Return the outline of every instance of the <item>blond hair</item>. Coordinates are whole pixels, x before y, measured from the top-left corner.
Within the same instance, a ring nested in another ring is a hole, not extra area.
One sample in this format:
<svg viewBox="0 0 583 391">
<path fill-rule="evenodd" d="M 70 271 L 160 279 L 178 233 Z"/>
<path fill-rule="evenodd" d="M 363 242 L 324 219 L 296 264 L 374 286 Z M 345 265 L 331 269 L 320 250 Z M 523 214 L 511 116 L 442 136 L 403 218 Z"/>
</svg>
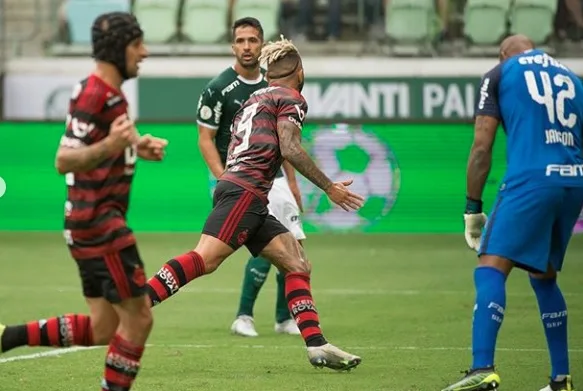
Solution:
<svg viewBox="0 0 583 391">
<path fill-rule="evenodd" d="M 283 58 L 288 54 L 295 53 L 299 55 L 299 51 L 291 41 L 285 38 L 282 33 L 279 41 L 271 42 L 267 43 L 262 49 L 261 54 L 259 59 L 260 63 L 265 63 L 267 67 L 271 64 Z"/>
</svg>

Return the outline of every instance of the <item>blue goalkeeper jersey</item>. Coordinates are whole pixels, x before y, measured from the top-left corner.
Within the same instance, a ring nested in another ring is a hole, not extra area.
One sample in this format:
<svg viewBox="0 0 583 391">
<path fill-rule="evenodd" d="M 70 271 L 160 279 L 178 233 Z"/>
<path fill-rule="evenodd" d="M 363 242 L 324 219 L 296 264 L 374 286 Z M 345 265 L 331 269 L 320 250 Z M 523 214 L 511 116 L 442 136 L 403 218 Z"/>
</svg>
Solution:
<svg viewBox="0 0 583 391">
<path fill-rule="evenodd" d="M 528 188 L 546 186 L 583 187 L 582 125 L 583 117 L 583 85 L 578 76 L 552 57 L 540 50 L 530 50 L 504 61 L 485 74 L 482 80 L 475 112 L 476 116 L 484 115 L 498 118 L 507 136 L 507 148 L 506 153 L 507 167 L 503 187 L 512 188 L 518 186 Z"/>
</svg>

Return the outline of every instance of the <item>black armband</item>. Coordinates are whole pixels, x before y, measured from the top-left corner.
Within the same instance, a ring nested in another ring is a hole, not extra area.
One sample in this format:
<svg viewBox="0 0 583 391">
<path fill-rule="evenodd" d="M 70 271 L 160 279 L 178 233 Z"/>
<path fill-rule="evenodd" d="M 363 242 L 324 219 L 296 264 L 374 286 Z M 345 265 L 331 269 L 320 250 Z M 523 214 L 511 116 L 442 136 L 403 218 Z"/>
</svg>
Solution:
<svg viewBox="0 0 583 391">
<path fill-rule="evenodd" d="M 481 200 L 475 200 L 469 197 L 466 197 L 466 201 L 465 214 L 477 214 L 482 213 L 482 209 L 483 203 Z"/>
</svg>

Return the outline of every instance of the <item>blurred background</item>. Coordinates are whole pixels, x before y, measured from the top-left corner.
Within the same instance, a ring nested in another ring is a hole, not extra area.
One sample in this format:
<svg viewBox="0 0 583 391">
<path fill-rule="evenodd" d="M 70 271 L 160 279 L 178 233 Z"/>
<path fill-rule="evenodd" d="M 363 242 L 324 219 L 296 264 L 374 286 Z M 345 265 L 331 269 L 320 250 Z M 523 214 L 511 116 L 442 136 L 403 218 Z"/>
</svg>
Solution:
<svg viewBox="0 0 583 391">
<path fill-rule="evenodd" d="M 99 13 L 116 10 L 134 12 L 142 25 L 151 55 L 141 66 L 141 78 L 128 81 L 123 88 L 131 104 L 131 114 L 140 124 L 140 132 L 160 134 L 170 139 L 167 161 L 162 165 L 144 164 L 136 181 L 132 200 L 131 223 L 138 230 L 199 230 L 211 205 L 207 189 L 208 173 L 197 148 L 196 109 L 199 95 L 206 83 L 234 61 L 230 45 L 230 24 L 239 17 L 254 16 L 262 22 L 267 41 L 283 34 L 294 41 L 305 59 L 306 83 L 303 93 L 309 105 L 304 141 L 307 148 L 330 175 L 355 178 L 354 188 L 367 197 L 367 203 L 360 213 L 351 216 L 332 207 L 321 193 L 302 180 L 306 207 L 305 219 L 308 232 L 332 231 L 389 232 L 458 232 L 463 228 L 459 218 L 465 190 L 465 165 L 472 138 L 471 122 L 480 76 L 497 63 L 498 45 L 507 34 L 524 33 L 579 74 L 583 74 L 582 46 L 583 14 L 579 0 L 65 0 L 0 0 L 0 44 L 1 106 L 0 140 L 4 152 L 0 156 L 0 175 L 6 183 L 5 195 L 0 199 L 0 229 L 59 230 L 61 225 L 64 185 L 52 167 L 55 148 L 61 134 L 72 86 L 91 72 L 90 25 Z M 486 203 L 491 202 L 504 170 L 504 138 L 497 140 L 495 163 L 485 196 Z"/>
<path fill-rule="evenodd" d="M 467 156 L 473 139 L 472 117 L 482 75 L 498 63 L 498 45 L 507 34 L 524 33 L 578 74 L 583 75 L 581 0 L 133 0 L 0 0 L 0 267 L 0 322 L 11 324 L 68 312 L 86 312 L 76 272 L 62 236 L 66 183 L 54 168 L 54 156 L 62 134 L 72 88 L 94 69 L 90 53 L 90 27 L 96 15 L 113 10 L 133 11 L 142 25 L 151 56 L 140 65 L 141 76 L 123 87 L 141 134 L 149 133 L 169 139 L 166 160 L 161 163 L 139 162 L 132 190 L 128 225 L 135 230 L 149 275 L 168 259 L 194 246 L 211 206 L 208 171 L 197 146 L 196 112 L 200 94 L 207 82 L 233 63 L 229 33 L 232 20 L 249 15 L 260 19 L 268 39 L 277 39 L 280 33 L 293 40 L 303 56 L 306 80 L 303 92 L 309 106 L 302 142 L 321 168 L 334 179 L 354 178 L 353 188 L 367 198 L 363 209 L 349 214 L 332 207 L 322 193 L 299 176 L 303 196 L 307 251 L 313 266 L 313 290 L 327 337 L 365 359 L 364 365 L 346 377 L 310 369 L 300 340 L 273 333 L 275 294 L 274 270 L 254 309 L 259 337 L 252 341 L 230 335 L 248 251 L 241 249 L 214 274 L 188 286 L 168 305 L 155 309 L 157 321 L 135 391 L 204 389 L 208 390 L 351 391 L 423 391 L 441 389 L 466 367 L 469 356 L 475 253 L 467 248 L 463 236 Z M 508 282 L 509 312 L 500 336 L 497 364 L 504 370 L 507 389 L 540 389 L 548 375 L 547 354 L 536 303 L 524 274 L 515 271 Z M 103 351 L 69 351 L 69 355 L 42 359 L 26 350 L 16 350 L 0 358 L 1 391 L 78 390 L 97 385 L 102 374 Z M 583 243 L 578 235 L 570 250 L 561 282 L 569 307 L 573 378 L 582 378 L 583 304 L 581 289 Z M 505 170 L 505 138 L 500 130 L 496 141 L 492 170 L 483 196 L 488 213 Z"/>
</svg>

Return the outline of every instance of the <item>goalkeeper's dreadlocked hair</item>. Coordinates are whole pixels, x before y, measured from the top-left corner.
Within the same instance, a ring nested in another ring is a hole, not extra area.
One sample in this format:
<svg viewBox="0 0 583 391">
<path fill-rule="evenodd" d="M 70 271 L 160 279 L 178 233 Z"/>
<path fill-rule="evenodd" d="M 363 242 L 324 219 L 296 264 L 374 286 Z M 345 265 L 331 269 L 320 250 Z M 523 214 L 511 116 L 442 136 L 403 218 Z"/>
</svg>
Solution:
<svg viewBox="0 0 583 391">
<path fill-rule="evenodd" d="M 267 76 L 269 80 L 282 79 L 292 75 L 296 72 L 301 65 L 301 58 L 298 50 L 292 42 L 281 35 L 281 39 L 278 41 L 268 43 L 263 47 L 259 61 L 266 64 L 267 68 Z"/>
</svg>

